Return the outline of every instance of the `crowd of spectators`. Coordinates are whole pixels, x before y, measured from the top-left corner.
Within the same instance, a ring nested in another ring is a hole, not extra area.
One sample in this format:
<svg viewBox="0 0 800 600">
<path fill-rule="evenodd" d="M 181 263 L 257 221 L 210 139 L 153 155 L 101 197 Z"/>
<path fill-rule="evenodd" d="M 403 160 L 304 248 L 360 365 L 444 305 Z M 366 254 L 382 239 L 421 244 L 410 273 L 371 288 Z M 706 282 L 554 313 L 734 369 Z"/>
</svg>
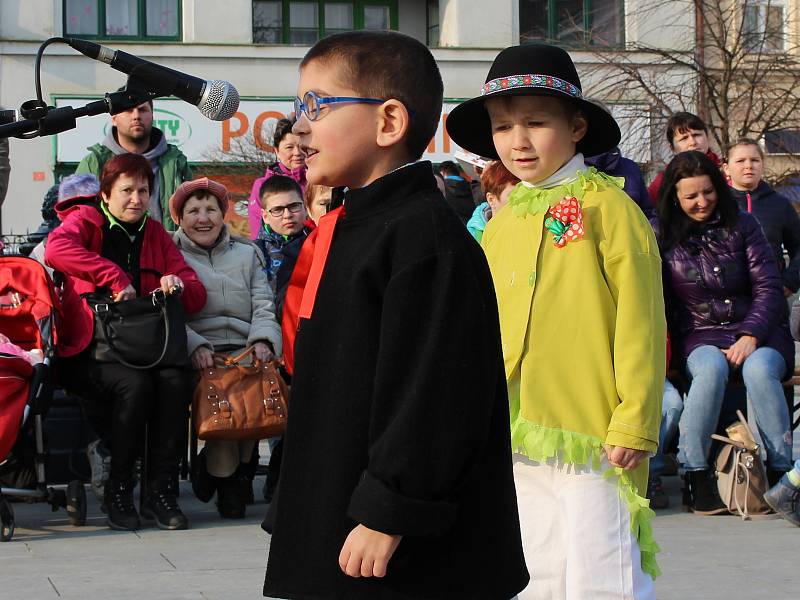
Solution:
<svg viewBox="0 0 800 600">
<path fill-rule="evenodd" d="M 114 117 L 107 138 L 92 148 L 77 170 L 84 175 L 67 178 L 48 206 L 52 233 L 33 255 L 63 275 L 65 326 L 61 356 L 61 384 L 81 398 L 86 417 L 96 435 L 90 452 L 102 452 L 92 483 L 105 504 L 110 527 L 133 530 L 141 525 L 132 498 L 140 432 L 146 421 L 152 425 L 150 495 L 142 512 L 164 529 L 183 529 L 189 522 L 177 506 L 175 483 L 192 380 L 189 372 L 165 368 L 139 372 L 91 359 L 92 320 L 79 295 L 104 288 L 117 300 L 140 296 L 155 287 L 179 289 L 187 314 L 190 363 L 196 370 L 213 364 L 214 353 L 233 354 L 253 344 L 260 360 L 281 355 L 280 319 L 287 287 L 302 244 L 330 208 L 338 190 L 306 183 L 303 151 L 288 119 L 278 120 L 273 137 L 277 160 L 253 184 L 248 206 L 250 241 L 233 236 L 224 221 L 229 195 L 223 184 L 204 178 L 194 180 L 185 157 L 152 124 L 152 103 L 146 103 Z M 800 289 L 800 220 L 792 204 L 765 181 L 765 156 L 757 141 L 738 139 L 721 158 L 710 148 L 707 126 L 695 115 L 677 112 L 666 125 L 666 138 L 675 156 L 647 189 L 638 166 L 616 150 L 584 159 L 586 164 L 624 180 L 624 189 L 654 226 L 662 256 L 664 289 L 671 348 L 665 383 L 659 451 L 652 461 L 647 495 L 656 509 L 669 505 L 660 479 L 674 449 L 685 473 L 684 504 L 699 515 L 726 511 L 715 485 L 711 434 L 717 430 L 729 382 L 742 380 L 766 451 L 769 484 L 776 487 L 792 468 L 791 417 L 781 382 L 794 373 L 794 348 L 786 299 Z M 519 180 L 497 160 L 477 169 L 478 178 L 470 178 L 456 161 L 445 161 L 434 168 L 444 198 L 479 244 L 488 221 L 506 205 Z M 252 480 L 258 454 L 255 442 L 206 443 L 192 484 L 195 495 L 206 503 L 216 494 L 221 517 L 243 518 L 246 504 L 253 501 Z M 273 498 L 280 470 L 281 439 L 270 440 L 272 460 L 263 493 L 268 502 Z M 0 203 L 7 183 L 7 147 L 0 145 Z"/>
</svg>

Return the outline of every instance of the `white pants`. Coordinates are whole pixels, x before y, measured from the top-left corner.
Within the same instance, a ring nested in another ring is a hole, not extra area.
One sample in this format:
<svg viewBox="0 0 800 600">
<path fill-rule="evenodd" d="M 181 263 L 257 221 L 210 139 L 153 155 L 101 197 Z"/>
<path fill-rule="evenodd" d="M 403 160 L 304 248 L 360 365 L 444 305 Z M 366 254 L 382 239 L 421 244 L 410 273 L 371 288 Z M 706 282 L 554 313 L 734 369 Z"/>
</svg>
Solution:
<svg viewBox="0 0 800 600">
<path fill-rule="evenodd" d="M 520 600 L 654 600 L 655 594 L 651 577 L 642 571 L 638 543 L 631 531 L 629 509 L 619 495 L 615 478 L 603 479 L 602 472 L 609 467 L 605 457 L 599 471 L 583 466 L 565 465 L 553 459 L 545 463 L 537 463 L 520 454 L 514 454 L 513 468 L 518 500 L 523 547 L 532 582 L 519 595 Z"/>
</svg>

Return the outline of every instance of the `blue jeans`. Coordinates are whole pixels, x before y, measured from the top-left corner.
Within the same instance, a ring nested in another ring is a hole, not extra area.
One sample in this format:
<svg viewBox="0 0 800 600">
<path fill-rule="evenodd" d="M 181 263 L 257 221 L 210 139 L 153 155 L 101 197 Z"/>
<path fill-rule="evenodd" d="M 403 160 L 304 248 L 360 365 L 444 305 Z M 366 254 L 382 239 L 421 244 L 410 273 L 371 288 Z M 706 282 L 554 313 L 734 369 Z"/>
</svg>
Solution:
<svg viewBox="0 0 800 600">
<path fill-rule="evenodd" d="M 662 407 L 661 411 L 662 417 L 659 434 L 659 443 L 657 452 L 654 457 L 650 460 L 650 479 L 659 477 L 663 471 L 665 464 L 664 452 L 671 442 L 677 431 L 680 418 L 683 408 L 683 401 L 681 395 L 669 380 L 665 380 L 662 401 Z"/>
<path fill-rule="evenodd" d="M 709 469 L 708 457 L 712 441 L 710 435 L 716 431 L 729 373 L 729 364 L 721 350 L 713 346 L 704 345 L 693 350 L 687 360 L 687 370 L 691 379 L 691 384 L 680 420 L 679 459 L 687 471 Z M 781 381 L 786 371 L 786 364 L 780 353 L 770 347 L 761 347 L 751 354 L 742 364 L 742 375 L 758 428 L 766 450 L 769 467 L 774 470 L 789 470 L 792 465 L 790 420 Z"/>
</svg>

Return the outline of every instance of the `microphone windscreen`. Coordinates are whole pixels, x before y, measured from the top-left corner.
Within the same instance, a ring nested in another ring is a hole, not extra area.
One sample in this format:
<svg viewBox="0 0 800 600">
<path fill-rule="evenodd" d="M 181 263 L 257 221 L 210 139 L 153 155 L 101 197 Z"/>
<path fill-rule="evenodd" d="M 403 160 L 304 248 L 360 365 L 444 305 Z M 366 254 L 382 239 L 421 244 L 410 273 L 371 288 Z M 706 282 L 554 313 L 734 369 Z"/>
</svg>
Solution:
<svg viewBox="0 0 800 600">
<path fill-rule="evenodd" d="M 202 114 L 210 119 L 218 121 L 223 121 L 233 117 L 238 108 L 240 99 L 238 92 L 234 86 L 227 81 L 217 80 L 207 81 L 200 101 L 197 105 Z"/>
</svg>

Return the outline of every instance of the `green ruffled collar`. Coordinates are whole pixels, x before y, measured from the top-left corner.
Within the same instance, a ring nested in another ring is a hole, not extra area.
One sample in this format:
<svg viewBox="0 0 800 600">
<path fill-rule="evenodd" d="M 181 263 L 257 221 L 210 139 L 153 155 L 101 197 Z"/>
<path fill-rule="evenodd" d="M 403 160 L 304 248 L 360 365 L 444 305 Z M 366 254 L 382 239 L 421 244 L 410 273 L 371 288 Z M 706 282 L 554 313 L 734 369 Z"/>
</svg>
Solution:
<svg viewBox="0 0 800 600">
<path fill-rule="evenodd" d="M 574 197 L 581 201 L 586 191 L 601 191 L 611 185 L 622 189 L 624 184 L 624 178 L 611 176 L 599 171 L 594 167 L 590 167 L 584 170 L 577 171 L 574 179 L 549 188 L 536 187 L 526 182 L 521 182 L 516 185 L 509 198 L 509 204 L 515 216 L 522 217 L 545 212 L 552 206 L 556 205 L 565 197 Z"/>
</svg>

